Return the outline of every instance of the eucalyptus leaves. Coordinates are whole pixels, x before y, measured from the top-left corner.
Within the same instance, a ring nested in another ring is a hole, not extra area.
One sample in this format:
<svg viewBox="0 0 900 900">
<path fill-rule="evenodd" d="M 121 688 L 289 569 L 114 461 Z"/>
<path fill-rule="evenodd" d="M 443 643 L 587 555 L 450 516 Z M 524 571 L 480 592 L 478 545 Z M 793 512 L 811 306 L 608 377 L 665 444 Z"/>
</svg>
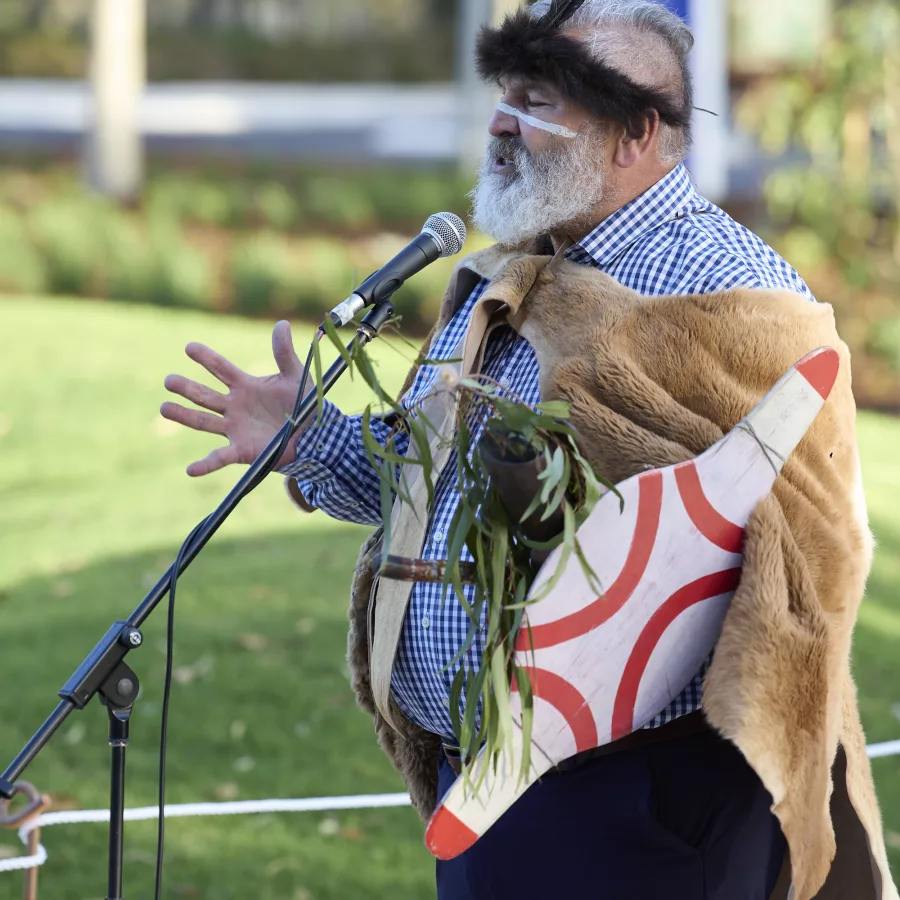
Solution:
<svg viewBox="0 0 900 900">
<path fill-rule="evenodd" d="M 575 533 L 609 484 L 598 479 L 580 453 L 566 402 L 543 402 L 533 409 L 487 376 L 460 378 L 451 361 L 418 359 L 418 365 L 441 366 L 430 393 L 406 405 L 384 391 L 371 362 L 359 344 L 347 351 L 332 328 L 327 331 L 340 352 L 371 388 L 384 411 L 392 414 L 395 425 L 384 447 L 370 433 L 372 406 L 364 411 L 362 426 L 364 446 L 373 466 L 379 474 L 384 540 L 382 560 L 389 560 L 393 503 L 410 504 L 411 473 L 419 466 L 430 509 L 439 468 L 448 451 L 459 502 L 447 533 L 447 563 L 436 565 L 391 557 L 382 574 L 407 580 L 443 579 L 443 603 L 459 602 L 469 618 L 468 634 L 447 669 L 455 672 L 449 698 L 450 717 L 463 761 L 464 777 L 476 792 L 489 768 L 481 765 L 479 778 L 473 780 L 471 764 L 480 751 L 495 766 L 502 750 L 514 759 L 517 728 L 522 730 L 519 778 L 529 772 L 533 698 L 527 665 L 517 658 L 515 648 L 527 607 L 549 594 L 574 553 L 599 595 L 603 591 L 583 554 Z M 543 558 L 556 547 L 562 548 L 553 558 L 554 571 L 536 596 L 531 591 Z M 428 399 L 443 393 L 451 427 L 428 419 Z M 521 697 L 522 721 L 514 721 L 510 697 L 515 690 Z M 478 666 L 471 666 L 473 644 L 482 648 Z M 407 439 L 410 450 L 405 456 L 398 450 Z M 465 549 L 473 562 L 460 562 Z M 315 362 L 318 375 L 322 368 L 317 353 Z"/>
</svg>

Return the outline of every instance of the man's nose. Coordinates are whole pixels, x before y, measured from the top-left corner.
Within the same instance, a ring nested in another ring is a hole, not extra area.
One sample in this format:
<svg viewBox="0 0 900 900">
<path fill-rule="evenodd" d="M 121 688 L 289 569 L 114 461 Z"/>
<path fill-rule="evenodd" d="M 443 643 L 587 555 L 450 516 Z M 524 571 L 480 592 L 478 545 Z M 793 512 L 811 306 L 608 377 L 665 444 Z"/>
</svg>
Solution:
<svg viewBox="0 0 900 900">
<path fill-rule="evenodd" d="M 511 136 L 520 136 L 520 130 L 518 118 L 502 111 L 497 108 L 494 112 L 490 120 L 488 128 L 490 135 L 496 138 Z"/>
</svg>

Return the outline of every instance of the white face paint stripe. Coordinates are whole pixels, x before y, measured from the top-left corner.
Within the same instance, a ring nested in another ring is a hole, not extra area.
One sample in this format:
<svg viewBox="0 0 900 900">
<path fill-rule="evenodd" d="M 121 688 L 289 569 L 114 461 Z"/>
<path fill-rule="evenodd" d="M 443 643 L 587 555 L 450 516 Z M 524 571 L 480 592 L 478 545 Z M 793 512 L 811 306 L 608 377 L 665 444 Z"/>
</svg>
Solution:
<svg viewBox="0 0 900 900">
<path fill-rule="evenodd" d="M 498 104 L 497 109 L 505 114 L 513 116 L 532 127 L 536 128 L 555 135 L 567 138 L 574 138 L 578 137 L 578 132 L 575 132 L 561 125 L 546 122 L 526 114 L 515 108 L 502 102 Z"/>
</svg>

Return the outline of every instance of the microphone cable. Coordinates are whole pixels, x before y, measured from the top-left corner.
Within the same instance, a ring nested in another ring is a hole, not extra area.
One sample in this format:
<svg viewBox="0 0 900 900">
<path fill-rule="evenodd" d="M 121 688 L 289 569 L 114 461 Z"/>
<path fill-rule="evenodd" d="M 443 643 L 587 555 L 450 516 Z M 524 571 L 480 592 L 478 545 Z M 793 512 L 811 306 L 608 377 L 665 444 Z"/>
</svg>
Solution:
<svg viewBox="0 0 900 900">
<path fill-rule="evenodd" d="M 196 525 L 178 551 L 170 578 L 166 641 L 166 658 L 164 688 L 162 705 L 158 775 L 158 822 L 156 867 L 154 899 L 161 900 L 163 859 L 164 861 L 166 764 L 168 721 L 173 670 L 176 581 L 181 570 L 184 558 L 191 548 L 193 540 L 207 521 L 208 517 Z M 298 425 L 297 418 L 303 401 L 317 343 L 324 335 L 324 331 L 320 326 L 311 342 L 298 393 L 289 420 L 295 427 L 286 431 L 270 466 L 262 470 L 255 480 L 250 483 L 239 497 L 238 502 L 258 486 L 275 468 L 293 436 Z"/>
</svg>

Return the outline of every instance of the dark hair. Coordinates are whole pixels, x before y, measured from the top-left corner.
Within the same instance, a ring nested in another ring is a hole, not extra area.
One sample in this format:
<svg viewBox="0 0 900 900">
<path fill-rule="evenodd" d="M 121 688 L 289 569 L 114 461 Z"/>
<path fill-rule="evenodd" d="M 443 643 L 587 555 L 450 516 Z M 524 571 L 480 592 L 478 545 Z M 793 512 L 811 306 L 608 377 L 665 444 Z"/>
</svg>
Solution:
<svg viewBox="0 0 900 900">
<path fill-rule="evenodd" d="M 622 125 L 630 136 L 637 137 L 644 133 L 648 114 L 655 110 L 664 124 L 685 129 L 690 127 L 691 105 L 663 90 L 643 86 L 601 60 L 594 58 L 586 45 L 562 33 L 554 26 L 522 9 L 506 18 L 498 28 L 482 28 L 476 47 L 476 64 L 479 75 L 485 80 L 498 81 L 503 77 L 520 76 L 550 83 L 570 99 L 585 107 L 595 115 Z"/>
</svg>

